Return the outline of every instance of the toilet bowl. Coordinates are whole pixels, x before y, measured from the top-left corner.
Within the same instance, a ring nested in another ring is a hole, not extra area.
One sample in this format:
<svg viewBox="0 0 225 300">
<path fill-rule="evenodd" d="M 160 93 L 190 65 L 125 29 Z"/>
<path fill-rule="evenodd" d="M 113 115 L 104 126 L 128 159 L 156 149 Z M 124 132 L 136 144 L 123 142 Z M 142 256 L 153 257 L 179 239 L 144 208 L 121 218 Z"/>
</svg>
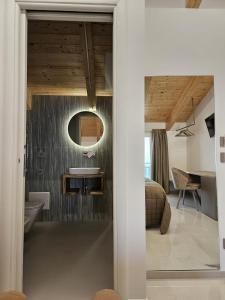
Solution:
<svg viewBox="0 0 225 300">
<path fill-rule="evenodd" d="M 31 201 L 26 201 L 25 204 L 25 215 L 24 232 L 27 233 L 31 230 L 31 229 L 34 223 L 42 209 L 44 205 L 44 201 L 40 200 L 33 200 Z"/>
</svg>

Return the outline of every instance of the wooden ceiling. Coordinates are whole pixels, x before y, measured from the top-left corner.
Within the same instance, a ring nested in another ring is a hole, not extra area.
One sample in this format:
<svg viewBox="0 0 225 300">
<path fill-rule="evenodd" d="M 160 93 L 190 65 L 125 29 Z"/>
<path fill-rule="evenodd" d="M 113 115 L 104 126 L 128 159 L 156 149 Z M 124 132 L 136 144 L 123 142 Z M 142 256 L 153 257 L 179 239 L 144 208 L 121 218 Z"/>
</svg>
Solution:
<svg viewBox="0 0 225 300">
<path fill-rule="evenodd" d="M 203 99 L 207 94 L 213 85 L 213 76 L 157 76 L 153 77 L 145 77 L 145 122 L 165 122 L 167 130 L 170 130 L 173 125 L 177 122 L 186 122 L 193 112 L 192 103 L 192 97 L 194 100 L 194 107 L 196 107 Z"/>
<path fill-rule="evenodd" d="M 34 21 L 29 21 L 28 30 L 28 96 L 30 99 L 32 95 L 37 94 L 66 95 L 87 95 L 87 88 L 91 94 L 95 90 L 97 96 L 112 96 L 112 90 L 106 88 L 105 81 L 105 56 L 112 53 L 112 24 L 106 23 L 86 23 L 72 22 L 50 21 Z M 90 58 L 88 67 L 87 65 L 87 55 Z M 87 74 L 88 69 L 92 74 Z M 91 86 L 88 85 L 91 80 Z M 92 84 L 94 82 L 94 89 Z"/>
<path fill-rule="evenodd" d="M 199 8 L 201 4 L 202 0 L 186 0 L 186 8 Z"/>
</svg>

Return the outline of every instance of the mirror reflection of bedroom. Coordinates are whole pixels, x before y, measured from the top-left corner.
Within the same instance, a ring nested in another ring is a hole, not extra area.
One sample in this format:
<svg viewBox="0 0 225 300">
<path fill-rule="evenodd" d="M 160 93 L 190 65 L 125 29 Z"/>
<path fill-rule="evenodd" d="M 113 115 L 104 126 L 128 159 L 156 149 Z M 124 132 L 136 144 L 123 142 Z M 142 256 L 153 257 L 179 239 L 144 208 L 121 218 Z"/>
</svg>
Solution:
<svg viewBox="0 0 225 300">
<path fill-rule="evenodd" d="M 213 76 L 157 76 L 145 78 L 145 186 L 146 208 L 146 250 L 147 254 L 146 265 L 147 271 L 162 271 L 215 270 L 219 269 L 219 243 L 215 159 L 215 116 L 214 93 L 214 81 Z"/>
</svg>

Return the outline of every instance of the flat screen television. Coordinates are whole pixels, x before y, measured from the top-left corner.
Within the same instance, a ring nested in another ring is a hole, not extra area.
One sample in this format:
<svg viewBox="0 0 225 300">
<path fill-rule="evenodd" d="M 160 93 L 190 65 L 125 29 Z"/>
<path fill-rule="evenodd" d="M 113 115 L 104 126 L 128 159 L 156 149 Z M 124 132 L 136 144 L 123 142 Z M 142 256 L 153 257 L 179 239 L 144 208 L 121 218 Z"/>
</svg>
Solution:
<svg viewBox="0 0 225 300">
<path fill-rule="evenodd" d="M 213 114 L 209 116 L 209 117 L 205 119 L 206 124 L 209 134 L 210 137 L 214 137 L 215 135 L 215 115 L 213 112 Z"/>
</svg>

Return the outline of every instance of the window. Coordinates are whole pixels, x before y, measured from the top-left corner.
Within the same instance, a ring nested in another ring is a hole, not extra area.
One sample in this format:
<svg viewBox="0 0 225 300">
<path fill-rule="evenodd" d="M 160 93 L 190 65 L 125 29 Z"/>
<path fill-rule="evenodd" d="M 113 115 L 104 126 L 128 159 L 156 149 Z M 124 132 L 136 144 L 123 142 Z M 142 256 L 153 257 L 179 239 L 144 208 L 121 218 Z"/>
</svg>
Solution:
<svg viewBox="0 0 225 300">
<path fill-rule="evenodd" d="M 150 133 L 147 133 L 145 136 L 145 178 L 146 180 L 150 180 L 151 178 L 151 138 Z"/>
</svg>

